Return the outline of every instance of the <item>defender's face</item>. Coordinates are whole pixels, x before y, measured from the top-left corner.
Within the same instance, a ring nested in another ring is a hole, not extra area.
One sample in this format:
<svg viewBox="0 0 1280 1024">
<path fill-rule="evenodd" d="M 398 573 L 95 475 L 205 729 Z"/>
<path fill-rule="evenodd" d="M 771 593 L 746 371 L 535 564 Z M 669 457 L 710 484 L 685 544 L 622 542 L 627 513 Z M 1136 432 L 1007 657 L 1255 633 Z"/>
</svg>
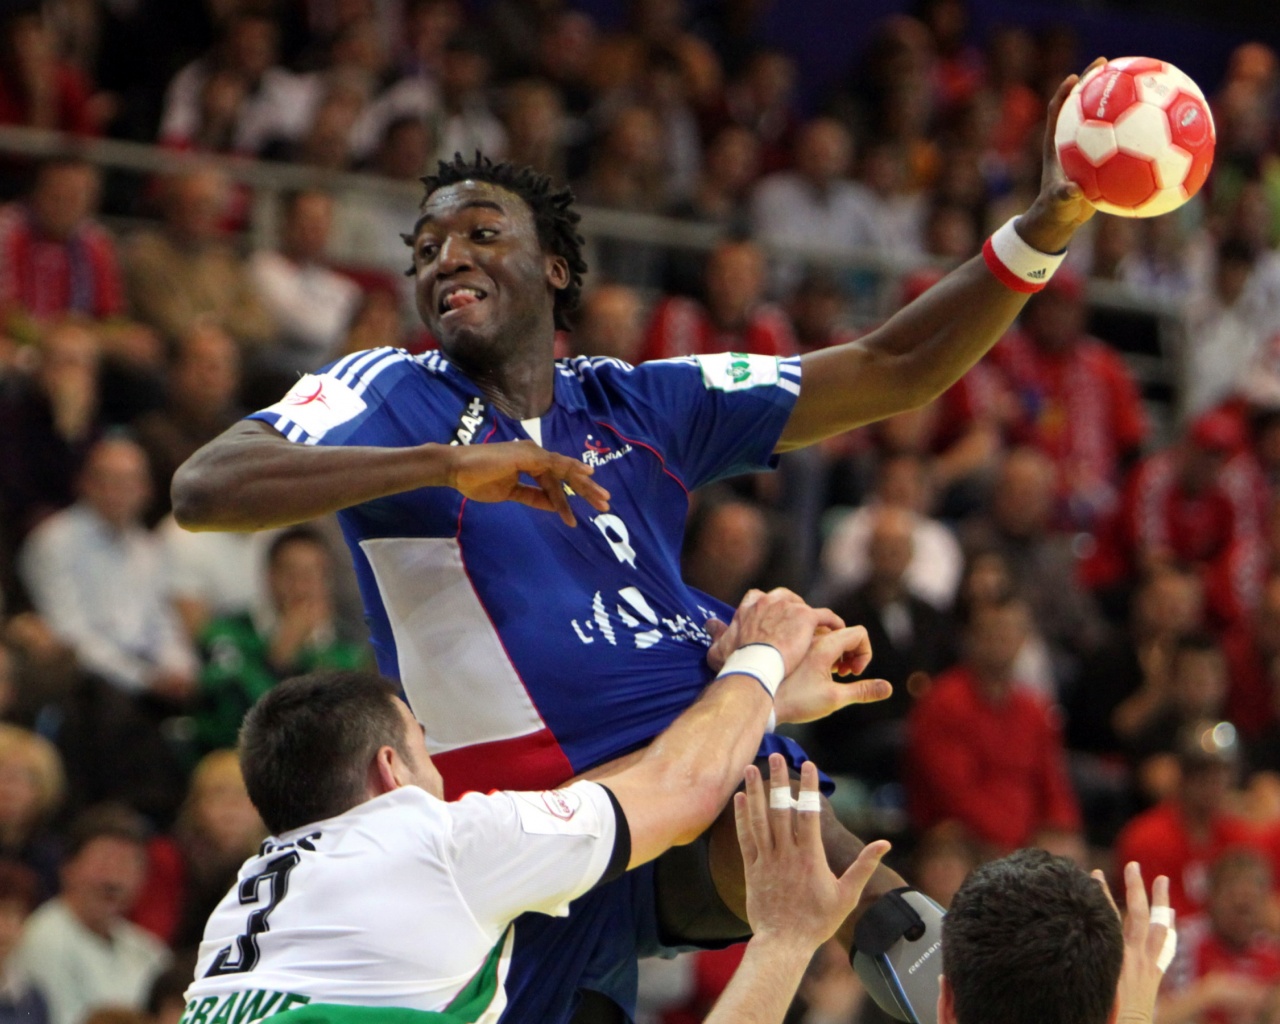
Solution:
<svg viewBox="0 0 1280 1024">
<path fill-rule="evenodd" d="M 414 239 L 413 262 L 417 307 L 422 320 L 439 341 L 446 354 L 466 364 L 503 353 L 504 341 L 511 345 L 539 330 L 552 334 L 555 292 L 568 284 L 568 268 L 563 259 L 543 253 L 530 209 L 518 196 L 490 183 L 466 181 L 437 190 L 427 201 Z"/>
</svg>

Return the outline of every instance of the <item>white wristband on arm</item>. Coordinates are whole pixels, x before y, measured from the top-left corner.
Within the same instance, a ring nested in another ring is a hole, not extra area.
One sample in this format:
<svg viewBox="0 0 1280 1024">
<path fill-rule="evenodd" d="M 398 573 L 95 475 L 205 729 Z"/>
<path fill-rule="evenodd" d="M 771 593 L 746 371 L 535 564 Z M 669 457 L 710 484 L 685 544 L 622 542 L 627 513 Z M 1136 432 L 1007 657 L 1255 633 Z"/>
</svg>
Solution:
<svg viewBox="0 0 1280 1024">
<path fill-rule="evenodd" d="M 1008 288 L 1023 293 L 1034 293 L 1043 289 L 1066 257 L 1067 250 L 1054 254 L 1041 253 L 1021 238 L 1015 227 L 1018 217 L 1006 221 L 983 245 L 983 259 L 995 277 Z"/>
<path fill-rule="evenodd" d="M 764 643 L 753 643 L 741 647 L 728 656 L 717 678 L 732 674 L 741 674 L 751 676 L 761 684 L 772 699 L 774 697 L 785 676 L 785 665 L 782 655 L 774 646 Z"/>
</svg>

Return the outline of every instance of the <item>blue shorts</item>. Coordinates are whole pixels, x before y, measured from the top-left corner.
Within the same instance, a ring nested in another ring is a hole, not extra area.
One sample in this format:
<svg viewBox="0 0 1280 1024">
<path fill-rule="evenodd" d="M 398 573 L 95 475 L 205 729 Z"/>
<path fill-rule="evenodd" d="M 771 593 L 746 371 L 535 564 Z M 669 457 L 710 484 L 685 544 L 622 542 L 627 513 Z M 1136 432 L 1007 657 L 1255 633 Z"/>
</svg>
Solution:
<svg viewBox="0 0 1280 1024">
<path fill-rule="evenodd" d="M 672 956 L 683 950 L 664 946 L 660 939 L 654 890 L 654 866 L 651 862 L 587 893 L 574 902 L 566 919 L 529 912 L 516 920 L 512 957 L 505 985 L 508 1002 L 501 1019 L 506 1024 L 565 1024 L 572 1016 L 581 990 L 592 990 L 611 998 L 634 1020 L 637 990 L 637 960 L 642 956 Z M 770 734 L 764 737 L 758 757 L 781 751 L 787 757 L 790 767 L 796 770 L 808 758 L 800 746 L 790 739 Z M 835 786 L 827 776 L 821 775 L 821 790 L 829 795 Z"/>
</svg>

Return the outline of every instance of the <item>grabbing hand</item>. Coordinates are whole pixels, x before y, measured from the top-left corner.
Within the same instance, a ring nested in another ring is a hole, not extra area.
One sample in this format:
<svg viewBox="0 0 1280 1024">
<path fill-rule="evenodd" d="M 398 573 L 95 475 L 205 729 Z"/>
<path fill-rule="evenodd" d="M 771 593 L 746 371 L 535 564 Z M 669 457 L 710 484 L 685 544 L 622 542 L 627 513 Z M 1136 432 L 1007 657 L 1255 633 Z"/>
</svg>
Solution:
<svg viewBox="0 0 1280 1024">
<path fill-rule="evenodd" d="M 1117 989 L 1116 1024 L 1151 1024 L 1154 1016 L 1156 998 L 1167 964 L 1161 964 L 1161 954 L 1171 927 L 1171 915 L 1169 908 L 1169 879 L 1160 875 L 1154 880 L 1150 906 L 1139 866 L 1135 861 L 1125 865 L 1126 911 L 1123 922 L 1124 958 Z M 1119 917 L 1119 912 L 1101 871 L 1094 871 L 1094 875 Z"/>
<path fill-rule="evenodd" d="M 843 620 L 827 609 L 812 609 L 795 593 L 785 588 L 776 588 L 767 593 L 752 589 L 744 596 L 729 627 L 718 637 L 707 661 L 718 660 L 722 666 L 726 656 L 738 648 L 755 643 L 770 644 L 782 654 L 786 674 L 794 672 L 805 659 L 815 634 L 819 629 L 838 630 L 844 626 Z"/>
<path fill-rule="evenodd" d="M 565 494 L 565 484 L 601 513 L 609 510 L 609 492 L 591 480 L 593 468 L 567 456 L 548 451 L 528 440 L 482 445 L 451 446 L 448 483 L 469 499 L 485 503 L 515 501 L 540 510 L 556 512 L 569 527 L 578 523 Z M 521 474 L 534 478 L 536 486 L 520 482 Z"/>
<path fill-rule="evenodd" d="M 884 679 L 868 679 L 839 683 L 832 675 L 860 674 L 870 661 L 872 652 L 866 629 L 860 625 L 827 631 L 819 630 L 800 665 L 784 680 L 775 697 L 775 715 L 779 723 L 803 723 L 823 718 L 848 705 L 886 700 L 893 692 L 891 684 Z"/>
<path fill-rule="evenodd" d="M 883 840 L 868 844 L 841 877 L 834 875 L 828 866 L 821 838 L 820 812 L 813 810 L 792 810 L 790 782 L 784 757 L 775 753 L 769 759 L 770 787 L 785 790 L 785 807 L 774 808 L 766 794 L 761 772 L 752 765 L 746 769 L 745 791 L 734 795 L 735 818 L 746 878 L 746 911 L 754 936 L 753 940 L 783 944 L 810 953 L 832 936 L 856 906 L 869 879 L 891 846 Z M 800 791 L 817 805 L 818 775 L 816 767 L 807 761 L 802 767 Z"/>
<path fill-rule="evenodd" d="M 1086 198 L 1082 189 L 1066 177 L 1058 157 L 1054 138 L 1059 114 L 1069 94 L 1082 76 L 1070 75 L 1059 86 L 1048 106 L 1043 144 L 1043 166 L 1040 192 L 1028 211 L 1018 220 L 1017 231 L 1028 244 L 1044 253 L 1056 253 L 1065 248 L 1076 230 L 1093 216 L 1095 208 Z M 1085 74 L 1106 61 L 1100 57 L 1086 69 Z"/>
</svg>

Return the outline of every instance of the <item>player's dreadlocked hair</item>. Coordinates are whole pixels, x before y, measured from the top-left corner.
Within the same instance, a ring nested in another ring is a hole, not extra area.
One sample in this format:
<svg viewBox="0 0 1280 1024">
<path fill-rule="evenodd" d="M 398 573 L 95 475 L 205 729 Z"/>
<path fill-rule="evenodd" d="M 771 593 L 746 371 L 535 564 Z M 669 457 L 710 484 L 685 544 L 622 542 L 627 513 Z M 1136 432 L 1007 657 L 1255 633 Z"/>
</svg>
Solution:
<svg viewBox="0 0 1280 1024">
<path fill-rule="evenodd" d="M 494 161 L 476 151 L 474 160 L 468 161 L 458 152 L 450 162 L 440 161 L 437 172 L 421 178 L 425 190 L 423 205 L 436 190 L 467 180 L 487 182 L 502 188 L 521 198 L 532 212 L 539 242 L 543 249 L 565 259 L 569 270 L 569 284 L 556 293 L 554 301 L 555 326 L 560 329 L 569 329 L 569 316 L 577 307 L 581 296 L 583 276 L 588 268 L 582 253 L 583 240 L 576 230 L 581 217 L 572 207 L 574 197 L 569 187 L 555 189 L 551 178 L 529 167 Z M 401 236 L 412 247 L 420 221 L 410 235 Z"/>
</svg>

